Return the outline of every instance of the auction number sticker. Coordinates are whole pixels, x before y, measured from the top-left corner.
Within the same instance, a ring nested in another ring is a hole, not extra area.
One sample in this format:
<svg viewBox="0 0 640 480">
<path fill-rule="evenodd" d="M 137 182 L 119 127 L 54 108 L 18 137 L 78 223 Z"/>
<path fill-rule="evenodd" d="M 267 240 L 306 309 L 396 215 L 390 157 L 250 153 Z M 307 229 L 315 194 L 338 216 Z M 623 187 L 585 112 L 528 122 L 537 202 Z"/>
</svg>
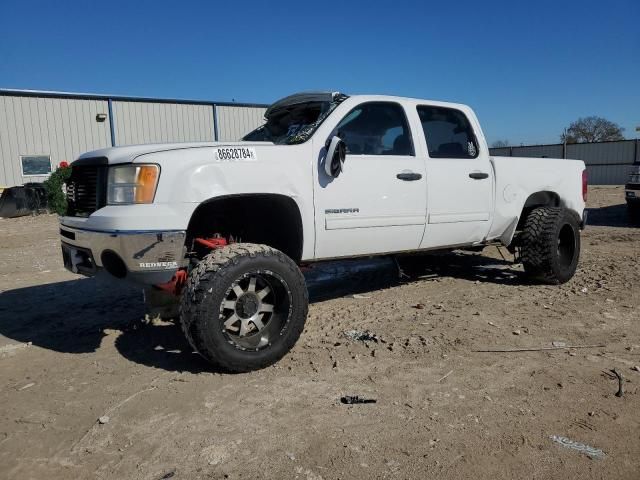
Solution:
<svg viewBox="0 0 640 480">
<path fill-rule="evenodd" d="M 216 161 L 253 161 L 257 160 L 257 155 L 255 149 L 250 147 L 222 147 L 220 148 L 216 148 L 214 154 Z"/>
</svg>

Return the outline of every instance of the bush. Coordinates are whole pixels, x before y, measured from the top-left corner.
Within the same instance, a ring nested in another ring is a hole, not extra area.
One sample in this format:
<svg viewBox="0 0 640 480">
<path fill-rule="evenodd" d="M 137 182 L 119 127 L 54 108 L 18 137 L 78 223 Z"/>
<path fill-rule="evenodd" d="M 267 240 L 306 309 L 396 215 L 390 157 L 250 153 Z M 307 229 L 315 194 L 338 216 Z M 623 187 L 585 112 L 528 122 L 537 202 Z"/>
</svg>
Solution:
<svg viewBox="0 0 640 480">
<path fill-rule="evenodd" d="M 71 174 L 71 167 L 67 166 L 61 166 L 54 172 L 50 176 L 44 183 L 44 186 L 46 190 L 48 206 L 49 211 L 63 216 L 66 212 L 67 207 L 66 194 L 63 189 L 63 186 Z"/>
</svg>

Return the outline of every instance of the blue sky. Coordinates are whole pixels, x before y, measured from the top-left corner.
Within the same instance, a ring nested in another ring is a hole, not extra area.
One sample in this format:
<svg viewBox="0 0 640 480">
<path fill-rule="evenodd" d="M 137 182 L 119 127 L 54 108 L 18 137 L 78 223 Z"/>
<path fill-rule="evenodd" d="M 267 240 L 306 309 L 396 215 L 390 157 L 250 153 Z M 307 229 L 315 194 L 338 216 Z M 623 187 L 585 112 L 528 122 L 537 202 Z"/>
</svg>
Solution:
<svg viewBox="0 0 640 480">
<path fill-rule="evenodd" d="M 0 87 L 219 100 L 223 101 L 270 102 L 295 91 L 319 89 L 359 93 L 383 93 L 468 103 L 477 111 L 489 141 L 508 139 L 512 144 L 556 142 L 563 128 L 579 116 L 601 115 L 624 126 L 626 137 L 635 138 L 640 114 L 640 0 L 580 1 L 466 1 L 428 2 L 384 1 L 325 2 L 253 1 L 63 1 L 0 0 Z"/>
</svg>

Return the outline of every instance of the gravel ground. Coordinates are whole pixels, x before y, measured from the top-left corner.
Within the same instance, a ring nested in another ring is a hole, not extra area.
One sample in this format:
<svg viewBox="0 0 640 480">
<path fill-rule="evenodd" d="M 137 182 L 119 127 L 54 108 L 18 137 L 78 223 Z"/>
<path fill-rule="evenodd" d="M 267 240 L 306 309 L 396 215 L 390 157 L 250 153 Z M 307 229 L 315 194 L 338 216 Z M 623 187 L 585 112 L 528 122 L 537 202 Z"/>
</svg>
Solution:
<svg viewBox="0 0 640 480">
<path fill-rule="evenodd" d="M 555 287 L 526 284 L 519 267 L 504 262 L 495 247 L 481 252 L 407 258 L 401 261 L 404 277 L 385 276 L 385 261 L 375 274 L 347 273 L 366 263 L 350 264 L 339 282 L 325 283 L 335 266 L 309 272 L 313 300 L 305 332 L 292 352 L 275 366 L 250 374 L 228 375 L 215 372 L 189 349 L 178 327 L 170 322 L 144 322 L 144 307 L 139 291 L 73 275 L 62 269 L 55 216 L 41 216 L 0 221 L 0 478 L 234 479 L 277 478 L 324 479 L 415 478 L 638 479 L 640 475 L 640 366 L 639 279 L 640 229 L 627 225 L 622 187 L 592 187 L 589 201 L 591 226 L 583 233 L 583 254 L 577 274 L 569 284 Z M 589 347 L 517 352 L 482 352 L 478 350 L 551 347 L 553 343 Z M 564 437 L 602 451 L 585 452 L 556 443 L 551 436 Z M 376 404 L 342 405 L 338 399 L 345 394 L 377 399 Z M 352 330 L 373 332 L 377 340 L 357 341 L 343 334 Z M 618 382 L 609 372 L 614 368 L 623 375 L 624 396 L 616 397 Z"/>
</svg>

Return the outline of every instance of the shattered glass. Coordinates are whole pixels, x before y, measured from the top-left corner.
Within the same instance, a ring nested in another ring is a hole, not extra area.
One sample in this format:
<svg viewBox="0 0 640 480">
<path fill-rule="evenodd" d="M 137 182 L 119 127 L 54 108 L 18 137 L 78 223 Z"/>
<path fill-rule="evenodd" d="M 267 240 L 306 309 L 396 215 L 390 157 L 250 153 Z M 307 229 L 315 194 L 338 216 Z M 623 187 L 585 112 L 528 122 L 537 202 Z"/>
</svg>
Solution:
<svg viewBox="0 0 640 480">
<path fill-rule="evenodd" d="M 308 102 L 294 105 L 290 105 L 268 112 L 267 122 L 241 139 L 245 141 L 269 141 L 275 144 L 286 145 L 300 144 L 308 140 L 322 123 L 335 109 L 341 103 L 348 97 L 342 94 L 332 95 L 332 102 Z"/>
</svg>

